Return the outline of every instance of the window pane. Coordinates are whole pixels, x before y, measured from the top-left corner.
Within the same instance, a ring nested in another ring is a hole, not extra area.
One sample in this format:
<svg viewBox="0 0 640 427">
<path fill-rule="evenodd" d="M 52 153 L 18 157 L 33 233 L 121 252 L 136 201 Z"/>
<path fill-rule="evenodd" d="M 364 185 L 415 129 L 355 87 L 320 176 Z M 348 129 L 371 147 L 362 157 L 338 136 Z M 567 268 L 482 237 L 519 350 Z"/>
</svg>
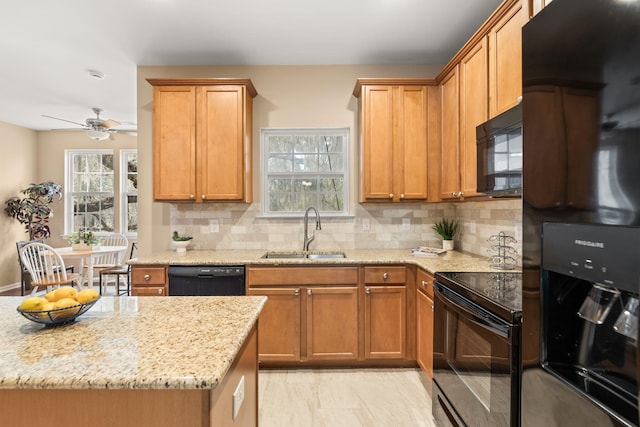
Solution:
<svg viewBox="0 0 640 427">
<path fill-rule="evenodd" d="M 137 233 L 137 195 L 128 195 L 127 198 L 127 231 L 133 233 Z"/>
<path fill-rule="evenodd" d="M 294 172 L 318 172 L 318 156 L 314 154 L 308 155 L 296 154 L 294 157 Z"/>
<path fill-rule="evenodd" d="M 315 206 L 322 212 L 346 213 L 348 206 L 344 204 L 348 193 L 347 176 L 348 170 L 348 129 L 326 129 L 278 129 L 261 131 L 263 148 L 263 179 L 268 184 L 262 188 L 267 192 L 263 196 L 263 212 L 268 213 L 303 213 L 309 206 Z"/>
</svg>

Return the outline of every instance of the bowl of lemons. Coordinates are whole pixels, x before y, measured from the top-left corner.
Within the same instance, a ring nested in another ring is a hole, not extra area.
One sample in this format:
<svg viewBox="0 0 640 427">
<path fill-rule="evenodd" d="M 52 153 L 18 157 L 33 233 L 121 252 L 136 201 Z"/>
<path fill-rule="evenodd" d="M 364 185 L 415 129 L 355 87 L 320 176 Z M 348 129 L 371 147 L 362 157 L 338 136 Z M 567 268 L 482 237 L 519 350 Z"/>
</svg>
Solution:
<svg viewBox="0 0 640 427">
<path fill-rule="evenodd" d="M 23 300 L 17 310 L 21 314 L 29 320 L 49 326 L 57 326 L 70 323 L 91 308 L 98 300 L 100 296 L 95 289 L 90 288 L 79 291 L 70 286 L 62 286 L 47 293 L 44 297 L 30 296 Z"/>
</svg>

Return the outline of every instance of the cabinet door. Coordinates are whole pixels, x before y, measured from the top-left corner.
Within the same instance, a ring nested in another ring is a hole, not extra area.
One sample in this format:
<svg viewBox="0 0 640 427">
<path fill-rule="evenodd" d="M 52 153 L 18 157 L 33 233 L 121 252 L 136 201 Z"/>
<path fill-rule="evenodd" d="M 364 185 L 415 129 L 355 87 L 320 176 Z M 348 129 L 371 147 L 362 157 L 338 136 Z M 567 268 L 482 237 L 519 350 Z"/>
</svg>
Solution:
<svg viewBox="0 0 640 427">
<path fill-rule="evenodd" d="M 362 157 L 362 199 L 379 199 L 388 200 L 392 199 L 393 189 L 393 91 L 391 86 L 364 86 L 361 98 L 360 115 L 361 113 Z"/>
<path fill-rule="evenodd" d="M 197 87 L 198 107 L 198 181 L 199 197 L 203 200 L 243 200 L 244 194 L 244 120 L 243 116 L 245 95 L 243 86 L 229 86 L 218 85 Z"/>
<path fill-rule="evenodd" d="M 528 9 L 523 6 L 524 0 L 521 0 L 515 4 L 511 10 L 489 31 L 489 48 L 490 60 L 489 64 L 490 100 L 489 115 L 492 117 L 516 105 L 522 93 L 522 28 L 528 19 Z"/>
<path fill-rule="evenodd" d="M 306 360 L 343 360 L 347 359 L 354 360 L 358 359 L 358 293 L 357 286 L 350 287 L 311 287 L 306 290 Z"/>
<path fill-rule="evenodd" d="M 258 347 L 259 361 L 300 361 L 300 335 L 301 311 L 300 288 L 282 288 L 249 288 L 246 295 L 254 295 L 267 296 L 268 300 L 259 318 Z"/>
<path fill-rule="evenodd" d="M 460 139 L 459 143 L 460 161 L 461 190 L 465 198 L 482 195 L 477 192 L 477 164 L 476 127 L 488 119 L 488 60 L 487 41 L 486 36 L 478 43 L 471 50 L 460 62 Z"/>
<path fill-rule="evenodd" d="M 441 199 L 455 199 L 459 198 L 460 186 L 459 155 L 459 80 L 458 65 L 443 79 L 440 87 L 441 91 L 441 139 L 442 143 L 441 150 L 441 159 L 440 166 L 441 170 L 440 195 Z"/>
<path fill-rule="evenodd" d="M 365 359 L 403 359 L 406 355 L 406 286 L 365 286 Z"/>
<path fill-rule="evenodd" d="M 433 343 L 434 311 L 433 300 L 419 288 L 416 293 L 417 326 L 416 330 L 417 354 L 417 363 L 431 380 L 433 377 Z"/>
<path fill-rule="evenodd" d="M 398 133 L 394 147 L 394 171 L 396 186 L 393 192 L 398 195 L 400 200 L 407 199 L 427 199 L 427 193 L 427 90 L 427 86 L 401 86 L 397 89 L 396 128 Z"/>
<path fill-rule="evenodd" d="M 195 86 L 155 86 L 154 90 L 153 135 L 154 200 L 194 200 L 196 196 L 196 130 L 196 103 Z"/>
</svg>

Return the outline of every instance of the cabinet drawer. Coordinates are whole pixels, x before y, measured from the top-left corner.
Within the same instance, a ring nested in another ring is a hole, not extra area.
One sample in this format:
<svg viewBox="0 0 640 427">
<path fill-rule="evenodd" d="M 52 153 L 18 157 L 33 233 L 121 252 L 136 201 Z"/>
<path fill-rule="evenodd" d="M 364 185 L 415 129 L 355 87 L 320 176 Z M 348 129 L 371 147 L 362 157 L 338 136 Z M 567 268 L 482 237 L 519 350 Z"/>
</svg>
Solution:
<svg viewBox="0 0 640 427">
<path fill-rule="evenodd" d="M 405 284 L 406 280 L 406 268 L 401 266 L 380 266 L 378 267 L 365 267 L 364 269 L 365 283 L 370 284 L 374 283 L 387 284 L 395 283 L 398 284 Z"/>
<path fill-rule="evenodd" d="M 163 286 L 167 283 L 166 276 L 166 267 L 133 267 L 131 272 L 132 276 L 132 282 L 133 286 Z"/>
<path fill-rule="evenodd" d="M 434 292 L 433 287 L 434 276 L 427 272 L 418 268 L 416 278 L 416 288 L 420 291 L 431 297 L 433 299 Z"/>
<path fill-rule="evenodd" d="M 247 276 L 246 281 L 248 286 L 261 285 L 294 285 L 298 286 L 309 285 L 335 285 L 356 284 L 358 281 L 358 267 L 272 267 L 252 267 L 247 269 Z"/>
</svg>

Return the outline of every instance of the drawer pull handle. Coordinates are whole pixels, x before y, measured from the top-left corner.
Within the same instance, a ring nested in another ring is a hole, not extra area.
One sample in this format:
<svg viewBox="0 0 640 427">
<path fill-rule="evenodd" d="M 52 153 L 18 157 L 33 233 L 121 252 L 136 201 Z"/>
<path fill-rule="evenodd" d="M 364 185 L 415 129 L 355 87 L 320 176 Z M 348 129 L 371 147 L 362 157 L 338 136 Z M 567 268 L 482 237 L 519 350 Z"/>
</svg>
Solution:
<svg viewBox="0 0 640 427">
<path fill-rule="evenodd" d="M 371 290 L 368 286 L 365 290 L 366 294 L 370 294 L 371 292 Z"/>
<path fill-rule="evenodd" d="M 158 295 L 162 295 L 163 291 L 162 287 L 161 289 L 160 287 L 157 291 Z"/>
<path fill-rule="evenodd" d="M 196 197 L 192 194 L 190 194 L 189 198 L 192 200 L 196 199 L 194 198 Z"/>
<path fill-rule="evenodd" d="M 312 291 L 313 290 L 309 289 L 308 288 L 307 293 L 310 297 L 312 295 Z"/>
<path fill-rule="evenodd" d="M 149 281 L 150 280 L 150 276 L 149 274 L 145 274 L 143 277 L 143 278 L 145 281 Z"/>
<path fill-rule="evenodd" d="M 394 196 L 394 194 L 392 193 L 391 194 L 390 192 L 389 197 L 391 200 Z"/>
<path fill-rule="evenodd" d="M 206 198 L 207 197 L 203 194 L 201 198 L 203 199 L 201 200 L 205 200 Z"/>
<path fill-rule="evenodd" d="M 301 295 L 300 294 L 300 289 L 295 289 L 294 291 L 294 295 L 297 296 Z"/>
<path fill-rule="evenodd" d="M 388 279 L 389 275 L 388 277 L 388 273 L 384 272 L 386 273 L 383 273 L 383 279 L 386 279 L 384 280 Z"/>
<path fill-rule="evenodd" d="M 423 287 L 425 287 L 430 283 L 428 282 L 423 280 L 421 283 Z"/>
</svg>

